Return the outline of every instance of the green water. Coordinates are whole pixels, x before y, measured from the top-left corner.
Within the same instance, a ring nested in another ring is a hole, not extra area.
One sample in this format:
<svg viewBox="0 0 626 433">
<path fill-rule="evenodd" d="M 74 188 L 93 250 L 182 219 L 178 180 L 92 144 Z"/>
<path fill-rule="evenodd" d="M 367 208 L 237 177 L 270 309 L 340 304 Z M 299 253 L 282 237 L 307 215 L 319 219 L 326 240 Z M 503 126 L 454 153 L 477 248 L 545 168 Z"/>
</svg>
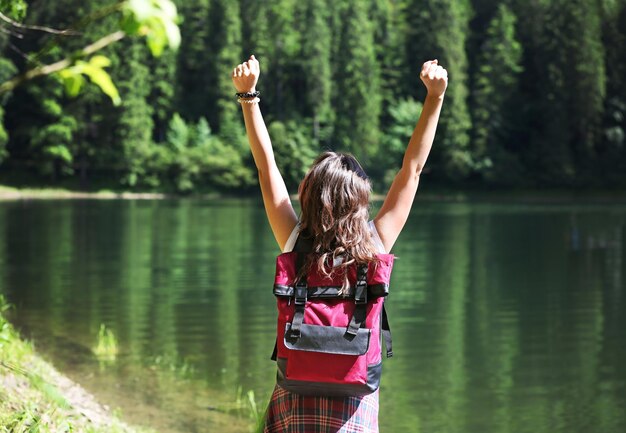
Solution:
<svg viewBox="0 0 626 433">
<path fill-rule="evenodd" d="M 419 199 L 393 252 L 397 255 L 388 307 L 394 340 L 394 358 L 385 361 L 381 393 L 380 432 L 495 433 L 626 432 L 626 204 L 599 203 L 586 199 L 555 204 L 527 199 L 498 201 L 483 198 L 462 203 Z M 274 343 L 275 309 L 271 291 L 274 257 L 278 251 L 259 202 L 240 200 L 202 201 L 43 200 L 0 203 L 0 289 L 17 308 L 11 318 L 48 358 L 130 421 L 151 425 L 164 432 L 246 432 L 249 413 L 235 411 L 239 386 L 243 395 L 251 389 L 260 405 L 268 398 L 274 383 L 275 366 L 269 359 Z M 100 363 L 91 355 L 100 323 L 105 323 L 119 338 L 120 354 L 116 363 Z"/>
</svg>

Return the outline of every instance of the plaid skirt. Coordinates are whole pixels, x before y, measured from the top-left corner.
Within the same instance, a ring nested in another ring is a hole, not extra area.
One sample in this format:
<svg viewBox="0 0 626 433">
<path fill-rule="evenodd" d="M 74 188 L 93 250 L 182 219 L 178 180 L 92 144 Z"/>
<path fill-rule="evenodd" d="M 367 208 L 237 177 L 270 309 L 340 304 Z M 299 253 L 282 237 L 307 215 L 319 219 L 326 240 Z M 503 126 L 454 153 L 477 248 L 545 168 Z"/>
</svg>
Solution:
<svg viewBox="0 0 626 433">
<path fill-rule="evenodd" d="M 373 393 L 363 397 L 319 397 L 303 396 L 289 392 L 276 385 L 271 398 L 267 412 L 263 433 L 379 433 L 378 420 L 379 394 L 378 390 Z"/>
</svg>

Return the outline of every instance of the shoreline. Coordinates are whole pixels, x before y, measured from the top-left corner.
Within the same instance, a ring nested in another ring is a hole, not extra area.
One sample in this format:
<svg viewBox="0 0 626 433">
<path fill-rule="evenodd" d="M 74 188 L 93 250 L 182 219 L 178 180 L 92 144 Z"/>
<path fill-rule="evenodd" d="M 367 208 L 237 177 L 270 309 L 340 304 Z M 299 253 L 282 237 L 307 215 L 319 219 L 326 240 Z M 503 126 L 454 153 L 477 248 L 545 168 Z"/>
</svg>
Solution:
<svg viewBox="0 0 626 433">
<path fill-rule="evenodd" d="M 0 430 L 21 433 L 36 431 L 102 433 L 182 433 L 191 425 L 197 431 L 208 428 L 227 433 L 249 432 L 258 421 L 245 395 L 222 398 L 218 395 L 209 393 L 203 383 L 195 385 L 185 379 L 186 370 L 166 360 L 138 367 L 143 385 L 136 388 L 136 382 L 101 373 L 106 370 L 107 364 L 90 356 L 93 349 L 74 347 L 69 365 L 49 352 L 57 345 L 44 340 L 38 348 L 36 340 L 25 339 L 4 313 L 10 306 L 0 293 Z M 178 399 L 179 390 L 195 386 L 193 400 Z M 188 422 L 180 424 L 180 416 L 173 416 L 172 411 L 190 417 Z M 161 392 L 161 387 L 175 391 L 166 393 Z M 108 366 L 120 365 L 117 360 Z"/>
<path fill-rule="evenodd" d="M 179 197 L 179 196 L 163 193 L 141 192 L 119 191 L 102 190 L 93 192 L 89 191 L 76 191 L 60 188 L 17 188 L 0 185 L 0 201 L 7 200 L 46 199 L 86 199 L 159 199 Z"/>
<path fill-rule="evenodd" d="M 0 295 L 0 427 L 16 433 L 42 430 L 47 431 L 71 431 L 97 433 L 113 432 L 124 433 L 147 433 L 155 431 L 142 427 L 132 426 L 119 419 L 108 406 L 101 404 L 94 395 L 88 392 L 80 385 L 61 373 L 51 364 L 43 359 L 36 351 L 32 343 L 24 340 L 2 314 L 8 307 Z"/>
<path fill-rule="evenodd" d="M 614 189 L 569 189 L 547 188 L 527 189 L 515 188 L 505 189 L 501 188 L 467 189 L 435 186 L 429 187 L 425 185 L 418 190 L 415 201 L 432 202 L 453 202 L 462 203 L 488 201 L 516 203 L 561 204 L 585 201 L 589 203 L 605 203 L 626 204 L 626 190 Z M 80 191 L 62 188 L 17 188 L 0 184 L 0 202 L 5 201 L 55 199 L 147 200 L 180 199 L 228 199 L 259 198 L 261 194 L 238 194 L 202 193 L 181 194 L 162 192 L 141 192 L 104 190 L 92 191 Z M 371 198 L 374 203 L 384 201 L 385 195 L 377 193 L 372 193 Z M 298 194 L 290 194 L 291 200 L 298 201 Z"/>
</svg>

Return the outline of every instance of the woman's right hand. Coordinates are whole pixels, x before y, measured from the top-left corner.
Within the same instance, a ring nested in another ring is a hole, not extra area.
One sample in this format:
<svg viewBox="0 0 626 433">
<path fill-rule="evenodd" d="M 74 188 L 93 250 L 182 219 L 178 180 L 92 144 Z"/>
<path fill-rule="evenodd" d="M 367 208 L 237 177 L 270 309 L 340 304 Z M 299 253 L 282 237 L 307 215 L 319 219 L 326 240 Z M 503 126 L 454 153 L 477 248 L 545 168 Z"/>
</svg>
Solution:
<svg viewBox="0 0 626 433">
<path fill-rule="evenodd" d="M 233 69 L 232 77 L 233 83 L 238 93 L 253 92 L 256 90 L 256 86 L 260 73 L 259 61 L 252 54 L 248 61 L 238 65 L 238 66 Z"/>
<path fill-rule="evenodd" d="M 420 77 L 427 89 L 428 95 L 436 97 L 443 97 L 448 84 L 448 71 L 438 64 L 438 59 L 434 60 L 425 62 L 422 67 Z"/>
</svg>

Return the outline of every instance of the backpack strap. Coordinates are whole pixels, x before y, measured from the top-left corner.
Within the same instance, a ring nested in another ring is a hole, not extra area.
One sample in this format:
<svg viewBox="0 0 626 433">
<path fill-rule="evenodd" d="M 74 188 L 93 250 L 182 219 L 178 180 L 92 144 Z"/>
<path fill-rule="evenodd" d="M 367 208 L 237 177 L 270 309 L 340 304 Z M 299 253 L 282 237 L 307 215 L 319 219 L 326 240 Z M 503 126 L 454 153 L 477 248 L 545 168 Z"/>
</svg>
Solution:
<svg viewBox="0 0 626 433">
<path fill-rule="evenodd" d="M 350 323 L 346 332 L 350 337 L 348 338 L 353 338 L 357 335 L 358 329 L 365 325 L 365 322 L 367 310 L 367 272 L 368 268 L 367 264 L 360 264 L 357 268 L 357 280 L 355 290 L 355 302 L 356 306 Z"/>
<path fill-rule="evenodd" d="M 296 266 L 296 272 L 300 277 L 295 285 L 294 301 L 295 309 L 290 331 L 290 336 L 297 339 L 301 336 L 300 329 L 304 319 L 305 308 L 307 299 L 307 276 L 302 274 L 302 271 L 305 265 L 306 260 L 306 255 L 300 252 L 297 257 Z"/>
<path fill-rule="evenodd" d="M 300 252 L 307 253 L 312 251 L 313 247 L 313 238 L 309 236 L 305 233 L 300 232 L 298 235 L 293 247 L 292 251 L 296 252 Z"/>
<path fill-rule="evenodd" d="M 304 286 L 303 293 L 301 292 L 304 296 L 304 301 L 300 306 L 296 302 L 294 316 L 291 329 L 291 335 L 297 339 L 300 335 L 300 327 L 304 318 L 304 307 L 306 303 L 307 290 L 306 285 L 306 276 L 304 279 Z M 312 251 L 313 239 L 307 236 L 302 236 L 302 233 L 298 233 L 295 243 L 291 251 L 294 251 L 300 253 L 306 253 Z M 301 270 L 305 263 L 306 254 L 298 254 L 296 266 L 297 273 L 299 276 Z M 274 346 L 273 352 L 271 356 L 271 360 L 276 361 L 277 359 L 277 340 Z M 296 297 L 298 293 L 297 284 L 296 286 Z M 295 329 L 293 323 L 295 321 Z"/>
<path fill-rule="evenodd" d="M 386 348 L 386 354 L 387 358 L 391 358 L 393 356 L 392 345 L 392 338 L 386 310 L 385 305 L 383 300 L 382 314 L 381 321 L 382 321 L 381 326 L 381 330 L 382 336 L 384 340 Z"/>
</svg>

